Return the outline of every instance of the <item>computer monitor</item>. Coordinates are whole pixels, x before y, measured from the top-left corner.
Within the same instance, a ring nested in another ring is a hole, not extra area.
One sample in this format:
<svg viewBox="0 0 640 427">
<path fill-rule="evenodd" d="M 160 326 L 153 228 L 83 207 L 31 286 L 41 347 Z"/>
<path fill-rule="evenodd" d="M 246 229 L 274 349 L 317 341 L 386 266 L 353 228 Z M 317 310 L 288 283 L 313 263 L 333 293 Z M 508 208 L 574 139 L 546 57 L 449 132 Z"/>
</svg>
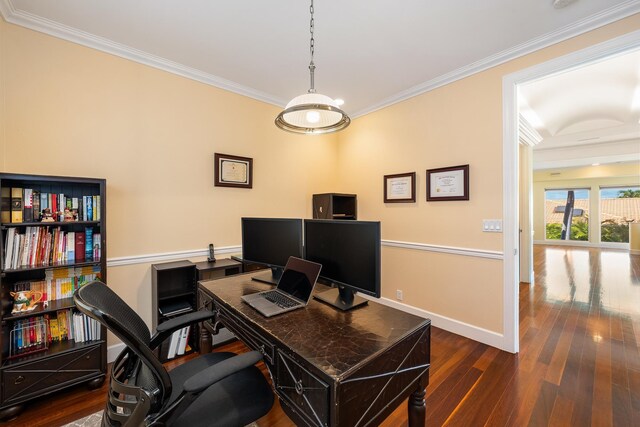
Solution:
<svg viewBox="0 0 640 427">
<path fill-rule="evenodd" d="M 284 268 L 290 256 L 302 258 L 302 220 L 286 218 L 251 218 L 245 217 L 241 219 L 242 229 L 242 243 L 243 261 L 264 265 L 270 268 L 272 272 L 252 277 L 256 280 L 277 285 Z"/>
<path fill-rule="evenodd" d="M 380 222 L 341 220 L 304 220 L 305 250 L 305 259 L 322 264 L 321 277 L 332 282 L 338 287 L 316 295 L 315 298 L 332 305 L 342 310 L 348 310 L 367 303 L 366 299 L 356 296 L 354 293 L 358 292 L 379 298 L 381 278 L 380 255 L 381 239 Z"/>
</svg>

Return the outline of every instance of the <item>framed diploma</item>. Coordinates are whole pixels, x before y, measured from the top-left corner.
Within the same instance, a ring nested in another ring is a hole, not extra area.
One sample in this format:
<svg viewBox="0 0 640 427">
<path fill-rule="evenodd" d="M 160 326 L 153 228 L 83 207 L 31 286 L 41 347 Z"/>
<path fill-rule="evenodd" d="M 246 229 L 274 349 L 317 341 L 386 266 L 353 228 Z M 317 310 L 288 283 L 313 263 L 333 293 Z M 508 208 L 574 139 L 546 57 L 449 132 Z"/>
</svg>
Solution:
<svg viewBox="0 0 640 427">
<path fill-rule="evenodd" d="M 469 200 L 469 165 L 458 166 L 435 169 L 430 169 L 426 171 L 427 201 L 440 201 L 463 200 Z"/>
<path fill-rule="evenodd" d="M 416 201 L 416 192 L 415 187 L 416 175 L 416 172 L 406 173 L 390 175 L 384 175 L 384 203 L 411 203 Z"/>
<path fill-rule="evenodd" d="M 252 158 L 242 157 L 216 153 L 214 155 L 214 185 L 224 187 L 252 188 Z"/>
</svg>

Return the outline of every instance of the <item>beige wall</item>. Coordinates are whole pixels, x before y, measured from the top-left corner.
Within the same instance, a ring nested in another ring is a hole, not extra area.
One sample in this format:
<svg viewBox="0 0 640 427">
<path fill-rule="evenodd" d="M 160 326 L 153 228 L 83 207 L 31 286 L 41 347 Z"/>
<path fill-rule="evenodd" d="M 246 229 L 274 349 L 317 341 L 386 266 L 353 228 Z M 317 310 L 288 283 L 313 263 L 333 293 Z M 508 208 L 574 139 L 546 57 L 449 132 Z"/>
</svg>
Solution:
<svg viewBox="0 0 640 427">
<path fill-rule="evenodd" d="M 0 142 L 4 148 L 0 171 L 20 173 L 102 177 L 107 179 L 107 236 L 108 259 L 206 248 L 210 241 L 218 247 L 240 245 L 240 216 L 269 216 L 310 217 L 312 193 L 332 191 L 336 182 L 332 170 L 336 161 L 336 136 L 303 137 L 280 131 L 272 124 L 279 108 L 133 62 L 6 23 L 0 19 L 2 102 L 4 127 Z M 147 320 L 151 319 L 150 264 L 108 268 L 108 283 Z M 213 187 L 213 152 L 252 157 L 254 161 L 253 190 Z"/>
<path fill-rule="evenodd" d="M 359 118 L 339 136 L 339 174 L 340 190 L 359 194 L 359 216 L 363 219 L 381 219 L 383 239 L 485 250 L 502 250 L 502 233 L 482 233 L 482 219 L 502 218 L 502 185 L 502 79 L 506 75 L 635 30 L 640 27 L 640 14 L 493 68 Z M 395 290 L 401 288 L 404 292 L 404 302 L 442 317 L 498 333 L 503 333 L 503 266 L 500 260 L 441 254 L 427 251 L 413 252 L 403 249 L 389 247 L 384 250 L 382 292 L 384 297 L 395 299 Z M 425 169 L 470 164 L 470 201 L 425 202 Z M 414 171 L 418 174 L 418 201 L 414 204 L 383 204 L 383 175 Z"/>
<path fill-rule="evenodd" d="M 613 186 L 640 185 L 640 162 L 627 163 L 585 167 L 536 171 L 533 175 L 533 195 L 534 211 L 533 215 L 534 225 L 534 240 L 539 241 L 545 240 L 545 220 L 544 216 L 545 208 L 545 189 L 583 188 L 590 190 L 589 211 L 589 242 L 599 244 L 599 227 L 600 223 L 598 197 L 600 187 Z"/>
<path fill-rule="evenodd" d="M 310 216 L 311 193 L 330 191 L 358 193 L 360 219 L 382 220 L 383 239 L 494 251 L 502 251 L 502 234 L 481 233 L 481 220 L 502 217 L 502 78 L 508 74 L 637 29 L 640 21 L 637 15 L 357 119 L 345 132 L 329 137 L 308 137 L 285 134 L 272 125 L 278 108 L 0 21 L 1 98 L 3 107 L 0 170 L 15 172 L 106 177 L 108 184 L 108 257 L 113 258 L 203 248 L 210 242 L 223 246 L 240 244 L 239 218 L 243 215 Z M 499 260 L 387 247 L 383 249 L 383 297 L 394 298 L 396 289 L 404 289 L 404 302 L 452 321 L 500 334 L 503 329 L 503 263 Z M 470 163 L 470 202 L 425 202 L 425 169 Z M 109 282 L 145 319 L 150 320 L 150 285 L 149 264 L 109 268 Z M 254 157 L 255 180 L 253 190 L 224 189 L 212 187 L 212 153 L 217 152 Z M 418 202 L 414 204 L 382 204 L 383 174 L 418 171 Z"/>
</svg>

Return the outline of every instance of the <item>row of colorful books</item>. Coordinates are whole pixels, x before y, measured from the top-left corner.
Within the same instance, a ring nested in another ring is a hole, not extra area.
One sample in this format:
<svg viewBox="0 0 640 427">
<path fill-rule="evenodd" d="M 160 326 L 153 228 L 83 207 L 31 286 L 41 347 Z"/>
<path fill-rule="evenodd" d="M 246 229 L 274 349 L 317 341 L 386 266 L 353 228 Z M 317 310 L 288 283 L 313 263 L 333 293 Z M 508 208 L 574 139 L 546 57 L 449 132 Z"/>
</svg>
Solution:
<svg viewBox="0 0 640 427">
<path fill-rule="evenodd" d="M 101 233 L 94 233 L 93 227 L 85 227 L 85 232 L 64 231 L 59 227 L 49 228 L 51 227 L 27 226 L 23 235 L 14 227 L 9 227 L 6 232 L 4 269 L 14 269 L 22 267 L 33 267 L 89 261 L 99 261 L 101 257 Z"/>
<path fill-rule="evenodd" d="M 38 222 L 42 220 L 42 211 L 48 208 L 52 216 L 52 220 L 57 221 L 71 220 L 69 217 L 65 218 L 64 213 L 65 209 L 70 213 L 74 221 L 101 221 L 101 203 L 99 195 L 89 195 L 78 197 L 73 197 L 60 193 L 49 193 L 27 188 L 15 188 L 3 187 L 1 197 L 2 201 L 1 208 L 1 222 L 6 223 Z"/>
<path fill-rule="evenodd" d="M 50 343 L 72 340 L 76 342 L 87 342 L 101 339 L 101 330 L 99 322 L 79 312 L 75 312 L 71 309 L 57 311 L 55 314 L 47 314 L 14 321 L 14 327 L 11 332 L 11 356 L 21 355 L 48 348 Z"/>
<path fill-rule="evenodd" d="M 72 297 L 74 292 L 83 285 L 91 281 L 100 279 L 100 265 L 71 268 L 46 269 L 45 274 L 45 280 L 16 282 L 13 286 L 13 290 L 17 292 L 22 291 L 34 291 L 42 295 L 41 302 L 46 303 L 57 300 Z"/>
</svg>

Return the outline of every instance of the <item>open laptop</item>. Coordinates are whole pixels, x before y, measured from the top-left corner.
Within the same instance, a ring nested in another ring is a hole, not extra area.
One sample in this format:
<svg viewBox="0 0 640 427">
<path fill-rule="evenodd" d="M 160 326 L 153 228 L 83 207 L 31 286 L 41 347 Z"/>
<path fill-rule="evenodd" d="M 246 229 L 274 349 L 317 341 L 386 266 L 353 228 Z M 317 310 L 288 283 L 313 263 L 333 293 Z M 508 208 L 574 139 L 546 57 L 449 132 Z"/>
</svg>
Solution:
<svg viewBox="0 0 640 427">
<path fill-rule="evenodd" d="M 270 317 L 279 314 L 287 312 L 300 308 L 305 307 L 309 301 L 321 269 L 323 265 L 317 263 L 290 256 L 280 279 L 275 289 L 242 296 L 242 300 L 244 301 L 266 317 Z"/>
</svg>

